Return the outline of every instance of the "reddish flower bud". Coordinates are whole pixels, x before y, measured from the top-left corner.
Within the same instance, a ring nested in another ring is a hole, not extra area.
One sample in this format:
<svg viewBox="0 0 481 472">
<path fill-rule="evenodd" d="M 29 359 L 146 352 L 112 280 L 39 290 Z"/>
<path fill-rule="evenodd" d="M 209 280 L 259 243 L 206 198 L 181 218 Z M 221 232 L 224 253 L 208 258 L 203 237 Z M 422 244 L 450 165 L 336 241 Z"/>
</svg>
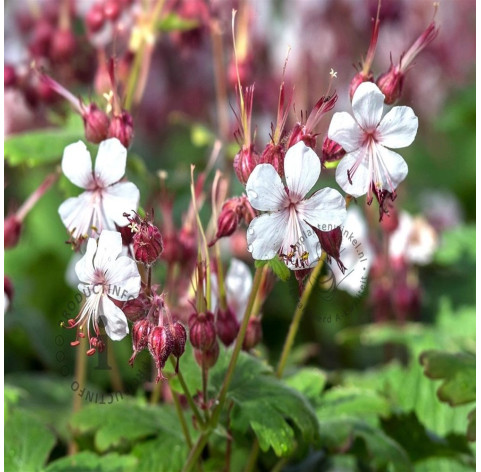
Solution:
<svg viewBox="0 0 481 472">
<path fill-rule="evenodd" d="M 216 323 L 216 330 L 219 338 L 223 344 L 227 347 L 234 341 L 237 336 L 239 329 L 239 324 L 233 311 L 229 307 L 225 310 L 219 309 L 217 314 Z"/>
<path fill-rule="evenodd" d="M 239 181 L 244 185 L 246 185 L 248 179 L 253 170 L 259 162 L 259 156 L 254 149 L 254 145 L 250 145 L 250 147 L 242 146 L 241 150 L 237 154 L 234 159 L 233 164 L 234 170 Z"/>
<path fill-rule="evenodd" d="M 253 348 L 261 341 L 262 337 L 262 330 L 261 321 L 260 317 L 253 316 L 249 320 L 245 336 L 243 343 L 243 349 L 247 351 Z"/>
<path fill-rule="evenodd" d="M 75 37 L 72 31 L 68 28 L 66 29 L 58 29 L 53 33 L 50 44 L 50 56 L 53 61 L 60 62 L 65 62 L 71 60 L 75 52 L 76 48 L 76 42 Z"/>
<path fill-rule="evenodd" d="M 121 12 L 121 6 L 118 1 L 114 0 L 107 0 L 104 5 L 103 11 L 106 18 L 112 21 L 116 21 L 118 18 Z"/>
<path fill-rule="evenodd" d="M 401 322 L 403 322 L 409 319 L 417 318 L 420 308 L 420 291 L 418 286 L 409 286 L 406 282 L 401 282 L 400 284 L 394 287 L 392 295 L 392 302 L 397 319 Z"/>
<path fill-rule="evenodd" d="M 123 247 L 124 246 L 129 246 L 132 242 L 134 234 L 132 231 L 131 227 L 127 225 L 127 226 L 120 227 L 116 225 L 116 227 L 117 231 L 121 234 Z"/>
<path fill-rule="evenodd" d="M 395 231 L 399 225 L 399 214 L 396 208 L 393 203 L 388 201 L 387 204 L 387 212 L 384 218 L 381 219 L 380 224 L 381 228 L 387 233 L 389 234 Z"/>
<path fill-rule="evenodd" d="M 321 231 L 316 228 L 313 228 L 315 232 L 319 239 L 320 244 L 322 249 L 327 253 L 328 257 L 331 257 L 335 259 L 338 265 L 340 270 L 344 273 L 345 267 L 340 259 L 340 249 L 342 242 L 342 231 L 340 227 L 338 227 L 333 230 L 329 231 Z"/>
<path fill-rule="evenodd" d="M 219 344 L 216 340 L 212 347 L 208 350 L 204 350 L 194 349 L 194 356 L 196 361 L 199 366 L 204 367 L 208 369 L 214 366 L 219 356 L 220 351 Z"/>
<path fill-rule="evenodd" d="M 288 143 L 287 147 L 289 148 L 293 146 L 298 142 L 302 140 L 308 147 L 315 148 L 317 140 L 317 135 L 306 131 L 306 126 L 298 122 L 294 127 L 291 133 Z"/>
<path fill-rule="evenodd" d="M 4 277 L 4 294 L 6 298 L 5 308 L 5 312 L 11 304 L 14 294 L 13 284 L 12 283 L 9 277 L 5 276 Z"/>
<path fill-rule="evenodd" d="M 124 303 L 122 310 L 126 316 L 128 320 L 132 322 L 136 322 L 146 317 L 149 311 L 151 303 L 147 296 L 143 292 L 135 299 L 129 300 Z"/>
<path fill-rule="evenodd" d="M 82 108 L 82 115 L 84 123 L 85 132 L 85 136 L 88 141 L 97 144 L 107 139 L 108 135 L 110 120 L 106 113 L 99 109 L 94 103 Z"/>
<path fill-rule="evenodd" d="M 216 333 L 214 321 L 214 315 L 208 311 L 204 313 L 194 313 L 190 316 L 188 321 L 189 329 L 189 338 L 194 348 L 204 351 L 210 350 L 216 341 Z"/>
<path fill-rule="evenodd" d="M 131 116 L 128 112 L 124 110 L 120 115 L 117 115 L 112 118 L 108 131 L 108 138 L 116 137 L 127 149 L 130 145 L 133 137 L 133 121 Z"/>
<path fill-rule="evenodd" d="M 22 223 L 15 214 L 14 214 L 7 217 L 4 221 L 4 245 L 5 249 L 12 248 L 16 246 L 20 238 L 22 227 Z"/>
<path fill-rule="evenodd" d="M 89 33 L 95 33 L 99 31 L 103 27 L 105 23 L 105 17 L 104 10 L 100 4 L 94 4 L 87 13 L 86 18 L 86 26 Z"/>
<path fill-rule="evenodd" d="M 376 81 L 377 85 L 381 91 L 385 96 L 385 103 L 389 105 L 395 103 L 399 98 L 401 96 L 404 79 L 404 75 L 400 72 L 398 67 L 391 65 L 389 69 L 386 73 L 380 75 Z"/>
<path fill-rule="evenodd" d="M 186 331 L 183 325 L 178 322 L 176 322 L 170 326 L 170 330 L 173 338 L 173 348 L 172 353 L 177 359 L 175 371 L 177 374 L 179 365 L 179 359 L 185 351 L 185 347 L 187 336 Z"/>
<path fill-rule="evenodd" d="M 359 85 L 365 82 L 374 82 L 373 75 L 371 72 L 367 73 L 360 71 L 355 75 L 351 81 L 349 90 L 350 100 L 352 101 L 353 96 Z"/>
<path fill-rule="evenodd" d="M 156 261 L 162 253 L 163 245 L 162 237 L 159 229 L 150 222 L 143 221 L 138 231 L 133 235 L 133 244 L 134 256 L 136 260 L 145 264 L 150 265 Z"/>
<path fill-rule="evenodd" d="M 14 86 L 15 85 L 17 81 L 17 77 L 16 72 L 14 67 L 10 65 L 4 65 L 4 86 L 5 88 Z"/>
<path fill-rule="evenodd" d="M 338 161 L 343 158 L 346 153 L 343 147 L 334 141 L 327 137 L 323 141 L 322 152 L 321 163 L 324 164 L 327 162 L 334 162 Z"/>
<path fill-rule="evenodd" d="M 216 235 L 214 241 L 209 244 L 210 247 L 220 238 L 229 236 L 234 233 L 238 226 L 240 222 L 241 217 L 239 209 L 239 197 L 235 197 L 226 201 L 223 205 L 218 219 L 217 226 L 217 230 Z"/>
<path fill-rule="evenodd" d="M 132 343 L 133 353 L 129 361 L 129 365 L 133 366 L 137 354 L 148 346 L 150 331 L 151 333 L 152 324 L 146 319 L 135 322 L 132 328 Z"/>
<path fill-rule="evenodd" d="M 35 28 L 29 46 L 30 51 L 34 57 L 42 56 L 43 57 L 47 57 L 50 49 L 50 45 L 53 33 L 53 28 L 51 24 L 43 19 L 36 22 Z"/>
<path fill-rule="evenodd" d="M 171 333 L 169 329 L 163 326 L 157 326 L 151 330 L 148 339 L 148 348 L 156 364 L 158 372 L 156 380 L 157 384 L 163 378 L 162 371 L 168 358 L 172 352 L 174 345 L 174 341 Z"/>
<path fill-rule="evenodd" d="M 374 318 L 376 322 L 382 322 L 387 320 L 390 318 L 392 311 L 390 300 L 390 290 L 381 283 L 372 284 L 370 294 L 370 304 L 373 310 Z"/>
<path fill-rule="evenodd" d="M 264 163 L 271 164 L 275 169 L 282 179 L 284 175 L 284 162 L 285 152 L 283 146 L 279 144 L 276 145 L 272 143 L 268 143 L 259 160 L 259 163 Z"/>
</svg>

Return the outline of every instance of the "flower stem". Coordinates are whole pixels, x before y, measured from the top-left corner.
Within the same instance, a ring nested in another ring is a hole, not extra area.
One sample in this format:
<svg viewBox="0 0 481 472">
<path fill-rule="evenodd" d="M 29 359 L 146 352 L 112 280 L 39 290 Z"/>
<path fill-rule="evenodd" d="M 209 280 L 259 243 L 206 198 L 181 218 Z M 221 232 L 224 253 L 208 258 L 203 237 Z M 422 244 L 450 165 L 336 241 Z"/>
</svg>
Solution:
<svg viewBox="0 0 481 472">
<path fill-rule="evenodd" d="M 278 378 L 282 378 L 286 363 L 294 343 L 295 338 L 303 315 L 314 286 L 316 283 L 326 258 L 326 252 L 323 253 L 318 263 L 311 273 L 309 277 L 304 290 L 298 303 L 292 320 L 289 329 L 283 348 L 279 362 L 276 371 L 276 375 Z"/>
<path fill-rule="evenodd" d="M 174 403 L 179 420 L 180 421 L 182 430 L 186 440 L 186 442 L 189 448 L 192 448 L 193 445 L 189 430 L 184 416 L 178 395 L 175 391 L 171 389 L 172 394 Z"/>
</svg>

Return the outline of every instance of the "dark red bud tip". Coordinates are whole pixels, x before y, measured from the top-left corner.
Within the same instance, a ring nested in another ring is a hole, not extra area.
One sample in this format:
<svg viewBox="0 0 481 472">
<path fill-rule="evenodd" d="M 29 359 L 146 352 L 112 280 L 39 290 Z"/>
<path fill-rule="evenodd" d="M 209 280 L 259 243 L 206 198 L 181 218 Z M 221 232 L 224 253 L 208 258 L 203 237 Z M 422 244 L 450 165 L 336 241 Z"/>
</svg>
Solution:
<svg viewBox="0 0 481 472">
<path fill-rule="evenodd" d="M 261 321 L 259 317 L 251 317 L 248 324 L 245 337 L 243 343 L 243 349 L 247 351 L 253 348 L 261 341 L 262 337 L 262 330 Z"/>
<path fill-rule="evenodd" d="M 322 148 L 322 154 L 321 161 L 323 165 L 327 162 L 334 162 L 338 161 L 343 158 L 346 153 L 343 147 L 334 141 L 327 137 L 324 140 Z"/>
<path fill-rule="evenodd" d="M 368 73 L 367 75 L 363 72 L 361 71 L 356 74 L 351 81 L 349 93 L 351 102 L 355 92 L 360 84 L 366 82 L 372 82 L 374 81 L 372 73 Z"/>
<path fill-rule="evenodd" d="M 385 103 L 389 105 L 393 104 L 401 97 L 404 80 L 404 74 L 398 70 L 398 68 L 391 65 L 389 70 L 378 78 L 376 82 L 377 85 L 381 91 L 385 96 Z"/>
<path fill-rule="evenodd" d="M 149 321 L 145 319 L 135 322 L 132 328 L 132 345 L 134 354 L 139 352 L 144 349 L 148 346 L 149 338 L 150 333 L 153 327 Z"/>
<path fill-rule="evenodd" d="M 129 321 L 134 323 L 145 318 L 147 315 L 150 307 L 150 303 L 148 298 L 143 292 L 135 299 L 129 300 L 123 305 L 122 310 Z"/>
<path fill-rule="evenodd" d="M 314 227 L 315 232 L 318 237 L 322 250 L 326 252 L 328 256 L 336 260 L 341 271 L 344 273 L 345 268 L 340 259 L 340 249 L 342 242 L 342 230 L 338 227 L 333 230 L 329 231 L 321 231 Z"/>
<path fill-rule="evenodd" d="M 110 120 L 106 113 L 101 110 L 94 104 L 89 104 L 84 110 L 82 116 L 83 116 L 86 139 L 90 142 L 97 144 L 107 139 L 109 130 Z"/>
<path fill-rule="evenodd" d="M 246 185 L 248 179 L 253 170 L 259 162 L 259 156 L 254 149 L 253 144 L 248 148 L 243 146 L 234 159 L 233 166 L 237 177 L 242 184 Z"/>
<path fill-rule="evenodd" d="M 133 138 L 133 121 L 131 116 L 128 112 L 124 110 L 121 114 L 113 117 L 110 123 L 108 134 L 109 138 L 115 137 L 127 148 L 129 147 Z"/>
<path fill-rule="evenodd" d="M 218 336 L 221 341 L 226 347 L 230 346 L 237 336 L 239 329 L 239 324 L 237 320 L 233 311 L 229 307 L 225 310 L 219 309 L 217 314 L 216 325 L 216 329 Z"/>
<path fill-rule="evenodd" d="M 208 369 L 214 366 L 218 359 L 220 351 L 219 347 L 219 343 L 216 341 L 210 349 L 205 351 L 194 349 L 194 356 L 196 361 L 199 366 L 204 367 Z"/>
<path fill-rule="evenodd" d="M 189 324 L 189 337 L 193 347 L 200 350 L 205 351 L 211 348 L 216 341 L 216 333 L 213 314 L 210 311 L 205 313 L 195 313 L 190 316 L 188 324 Z"/>
<path fill-rule="evenodd" d="M 75 52 L 76 46 L 76 42 L 75 37 L 73 33 L 70 29 L 58 29 L 53 33 L 50 46 L 50 56 L 53 61 L 61 63 L 72 60 Z"/>
<path fill-rule="evenodd" d="M 173 339 L 173 347 L 172 354 L 178 358 L 182 356 L 185 350 L 185 346 L 187 338 L 187 334 L 185 329 L 183 325 L 179 322 L 175 322 L 170 328 Z"/>
<path fill-rule="evenodd" d="M 269 143 L 265 148 L 259 160 L 259 163 L 264 163 L 271 164 L 275 169 L 278 174 L 282 177 L 284 177 L 284 162 L 285 152 L 283 146 Z"/>
<path fill-rule="evenodd" d="M 164 366 L 173 349 L 173 339 L 169 329 L 168 329 L 163 326 L 158 326 L 153 328 L 150 332 L 148 340 L 148 348 L 153 358 L 160 373 Z"/>
<path fill-rule="evenodd" d="M 22 222 L 18 219 L 16 215 L 11 215 L 4 220 L 4 245 L 5 249 L 13 248 L 17 245 L 20 238 L 22 227 Z"/>
</svg>

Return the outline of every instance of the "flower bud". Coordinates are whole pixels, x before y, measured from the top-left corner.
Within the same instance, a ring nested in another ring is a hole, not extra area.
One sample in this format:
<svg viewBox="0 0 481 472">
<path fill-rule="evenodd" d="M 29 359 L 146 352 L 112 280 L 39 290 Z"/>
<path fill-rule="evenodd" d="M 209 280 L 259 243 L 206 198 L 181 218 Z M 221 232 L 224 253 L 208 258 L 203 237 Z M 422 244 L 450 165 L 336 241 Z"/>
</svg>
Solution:
<svg viewBox="0 0 481 472">
<path fill-rule="evenodd" d="M 373 82 L 373 74 L 369 72 L 368 74 L 362 71 L 361 71 L 357 73 L 356 74 L 351 81 L 349 90 L 350 100 L 352 101 L 355 92 L 359 86 L 360 85 L 365 82 Z"/>
<path fill-rule="evenodd" d="M 219 338 L 223 344 L 227 347 L 234 341 L 237 336 L 239 329 L 239 324 L 236 317 L 234 313 L 230 307 L 225 310 L 219 309 L 217 314 L 216 325 L 216 330 Z"/>
<path fill-rule="evenodd" d="M 314 230 L 319 239 L 320 244 L 322 249 L 327 253 L 328 257 L 331 257 L 335 259 L 338 265 L 340 270 L 344 273 L 345 267 L 340 259 L 340 249 L 342 242 L 342 231 L 340 227 L 338 227 L 333 230 L 329 231 L 321 231 L 316 228 Z"/>
<path fill-rule="evenodd" d="M 278 144 L 269 143 L 264 150 L 259 160 L 259 163 L 264 163 L 271 164 L 275 169 L 282 179 L 284 175 L 284 161 L 285 153 L 284 149 L 282 145 Z"/>
<path fill-rule="evenodd" d="M 208 245 L 212 245 L 220 238 L 229 236 L 234 233 L 238 226 L 241 218 L 240 213 L 238 210 L 239 205 L 238 204 L 239 197 L 235 197 L 226 201 L 223 205 L 218 219 L 217 226 L 217 230 L 215 240 Z"/>
<path fill-rule="evenodd" d="M 151 330 L 148 339 L 148 348 L 156 364 L 158 372 L 156 379 L 156 384 L 163 378 L 162 371 L 168 358 L 173 351 L 174 341 L 171 333 L 169 329 L 163 326 L 157 326 Z"/>
<path fill-rule="evenodd" d="M 120 3 L 116 0 L 107 0 L 104 5 L 103 10 L 104 14 L 106 18 L 112 21 L 116 21 L 119 17 L 121 12 L 121 7 Z"/>
<path fill-rule="evenodd" d="M 260 317 L 253 316 L 249 320 L 245 336 L 243 343 L 243 349 L 247 351 L 253 348 L 261 341 L 262 337 L 262 329 Z"/>
<path fill-rule="evenodd" d="M 208 369 L 214 366 L 219 356 L 220 351 L 219 344 L 216 340 L 212 347 L 208 350 L 202 350 L 194 349 L 194 356 L 196 361 L 199 366 L 204 367 Z"/>
<path fill-rule="evenodd" d="M 148 320 L 144 319 L 139 321 L 135 322 L 132 328 L 132 343 L 133 353 L 129 361 L 129 365 L 133 366 L 135 359 L 137 354 L 148 346 L 150 332 L 152 327 L 152 325 Z"/>
<path fill-rule="evenodd" d="M 4 294 L 5 298 L 4 311 L 6 312 L 8 309 L 12 302 L 13 297 L 14 293 L 13 285 L 9 277 L 5 276 L 4 277 Z"/>
<path fill-rule="evenodd" d="M 419 313 L 420 307 L 420 291 L 418 286 L 409 286 L 406 282 L 401 282 L 399 285 L 395 286 L 392 294 L 393 298 L 392 301 L 394 310 L 398 321 L 403 322 L 407 319 L 415 319 Z"/>
<path fill-rule="evenodd" d="M 376 81 L 377 85 L 381 91 L 385 96 L 384 102 L 389 105 L 393 104 L 398 100 L 401 95 L 404 81 L 404 74 L 400 72 L 398 67 L 391 65 L 389 69 L 386 73 L 380 75 Z"/>
<path fill-rule="evenodd" d="M 75 37 L 72 31 L 68 28 L 64 29 L 58 29 L 53 32 L 50 45 L 50 56 L 53 61 L 61 63 L 71 60 L 75 52 L 76 46 L 76 42 Z"/>
<path fill-rule="evenodd" d="M 399 224 L 399 213 L 396 208 L 392 202 L 387 202 L 387 212 L 384 218 L 380 221 L 380 225 L 384 232 L 390 234 L 398 228 Z"/>
<path fill-rule="evenodd" d="M 22 227 L 22 223 L 14 213 L 4 220 L 4 248 L 7 249 L 15 247 L 17 245 L 20 238 Z"/>
<path fill-rule="evenodd" d="M 87 13 L 85 21 L 86 21 L 86 25 L 88 33 L 96 33 L 104 26 L 105 22 L 105 17 L 104 10 L 100 4 L 94 3 Z"/>
<path fill-rule="evenodd" d="M 4 65 L 4 86 L 5 88 L 9 87 L 13 87 L 16 84 L 17 80 L 17 75 L 14 67 L 10 65 Z"/>
<path fill-rule="evenodd" d="M 178 322 L 176 322 L 170 326 L 170 330 L 173 338 L 173 346 L 172 353 L 177 359 L 175 371 L 177 374 L 179 365 L 179 359 L 185 351 L 185 347 L 187 336 L 186 331 L 183 325 Z"/>
<path fill-rule="evenodd" d="M 137 261 L 144 263 L 146 265 L 150 265 L 156 261 L 162 253 L 163 245 L 162 237 L 159 229 L 150 222 L 143 220 L 138 230 L 134 235 L 132 241 L 133 245 L 134 257 Z"/>
<path fill-rule="evenodd" d="M 298 142 L 302 140 L 308 147 L 315 148 L 317 140 L 317 135 L 311 133 L 307 133 L 305 126 L 298 122 L 294 127 L 291 133 L 288 143 L 287 147 L 289 148 L 293 146 Z"/>
<path fill-rule="evenodd" d="M 110 121 L 108 116 L 93 103 L 82 109 L 82 115 L 84 123 L 85 132 L 85 136 L 88 141 L 97 144 L 107 139 L 108 135 Z"/>
<path fill-rule="evenodd" d="M 116 137 L 127 149 L 130 145 L 133 137 L 133 121 L 131 115 L 127 111 L 123 110 L 121 114 L 114 116 L 111 120 L 110 125 L 108 131 L 108 138 Z"/>
<path fill-rule="evenodd" d="M 373 310 L 374 318 L 376 322 L 382 322 L 386 321 L 390 318 L 392 311 L 390 300 L 390 290 L 381 283 L 373 283 L 371 287 L 370 294 L 370 304 Z"/>
<path fill-rule="evenodd" d="M 248 179 L 253 170 L 259 162 L 259 156 L 254 149 L 254 145 L 250 145 L 250 147 L 242 146 L 241 150 L 237 154 L 234 159 L 233 164 L 234 170 L 239 181 L 244 185 L 246 185 Z"/>
<path fill-rule="evenodd" d="M 323 165 L 327 162 L 334 162 L 338 161 L 343 158 L 346 152 L 343 147 L 334 141 L 327 137 L 324 140 L 322 148 L 322 153 L 321 162 Z"/>
<path fill-rule="evenodd" d="M 210 350 L 216 341 L 216 334 L 213 314 L 208 311 L 204 313 L 194 313 L 190 316 L 188 321 L 189 329 L 189 338 L 194 348 L 204 351 Z"/>
<path fill-rule="evenodd" d="M 122 310 L 129 321 L 134 322 L 141 320 L 147 316 L 151 304 L 147 296 L 142 292 L 137 298 L 126 301 L 122 308 Z"/>
<path fill-rule="evenodd" d="M 47 20 L 43 19 L 36 22 L 35 26 L 29 46 L 31 54 L 35 57 L 47 57 L 50 49 L 50 45 L 53 33 L 53 28 Z"/>
</svg>

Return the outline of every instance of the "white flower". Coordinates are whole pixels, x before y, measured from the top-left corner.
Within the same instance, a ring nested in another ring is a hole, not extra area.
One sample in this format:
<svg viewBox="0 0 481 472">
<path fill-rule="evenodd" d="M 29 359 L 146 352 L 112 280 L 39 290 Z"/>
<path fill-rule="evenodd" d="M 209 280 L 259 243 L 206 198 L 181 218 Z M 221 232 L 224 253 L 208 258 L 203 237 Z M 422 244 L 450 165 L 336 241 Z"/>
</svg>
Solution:
<svg viewBox="0 0 481 472">
<path fill-rule="evenodd" d="M 76 197 L 72 197 L 63 202 L 59 208 L 59 213 L 63 223 L 75 239 L 101 233 L 104 229 L 115 230 L 115 223 L 119 226 L 126 226 L 129 222 L 122 214 L 137 209 L 140 196 L 138 188 L 132 182 L 119 182 L 125 173 L 127 151 L 117 138 L 111 138 L 100 143 L 95 165 L 95 171 L 92 170 L 92 162 L 91 157 L 84 143 L 79 141 L 66 147 L 64 151 L 62 162 L 62 170 L 66 177 L 73 183 L 87 191 Z"/>
<path fill-rule="evenodd" d="M 406 212 L 401 212 L 399 216 L 399 224 L 395 231 L 391 234 L 389 242 L 389 253 L 392 259 L 402 259 L 414 264 L 425 265 L 431 262 L 435 251 L 438 246 L 438 237 L 436 232 L 432 226 L 423 218 L 419 216 L 414 218 Z"/>
<path fill-rule="evenodd" d="M 328 137 L 341 145 L 347 153 L 338 165 L 336 172 L 336 181 L 345 192 L 356 197 L 368 194 L 368 202 L 372 202 L 372 191 L 381 203 L 387 192 L 394 195 L 398 184 L 404 180 L 408 173 L 408 166 L 402 157 L 388 148 L 401 148 L 409 146 L 415 138 L 419 121 L 410 107 L 400 106 L 394 107 L 382 118 L 385 97 L 374 83 L 364 82 L 357 89 L 353 96 L 352 107 L 354 118 L 346 112 L 334 113 L 328 132 Z"/>
<path fill-rule="evenodd" d="M 352 205 L 347 211 L 346 219 L 344 223 L 341 227 L 342 235 L 342 241 L 340 249 L 340 258 L 345 268 L 344 274 L 340 269 L 336 261 L 333 259 L 329 265 L 333 273 L 335 280 L 335 288 L 345 291 L 354 296 L 360 296 L 366 287 L 370 267 L 372 263 L 373 254 L 373 250 L 369 241 L 368 228 L 366 223 L 359 209 Z"/>
<path fill-rule="evenodd" d="M 294 270 L 312 267 L 319 260 L 321 253 L 320 243 L 312 227 L 325 231 L 332 230 L 342 224 L 346 214 L 345 201 L 338 191 L 328 188 L 317 191 L 309 199 L 304 198 L 318 180 L 321 171 L 320 160 L 313 150 L 300 141 L 286 152 L 284 163 L 284 171 L 287 187 L 286 189 L 273 166 L 269 164 L 260 164 L 255 167 L 246 184 L 247 196 L 253 208 L 266 212 L 252 221 L 247 232 L 248 249 L 256 260 L 271 260 L 278 252 L 289 268 Z"/>
<path fill-rule="evenodd" d="M 76 265 L 75 269 L 77 276 L 80 281 L 78 288 L 86 297 L 85 303 L 75 321 L 69 321 L 69 327 L 77 327 L 81 331 L 87 325 L 87 334 L 91 347 L 95 345 L 95 338 L 90 336 L 90 323 L 92 320 L 95 336 L 99 336 L 99 318 L 103 322 L 107 335 L 113 340 L 121 340 L 127 335 L 129 331 L 126 317 L 120 308 L 116 306 L 112 299 L 123 301 L 137 298 L 140 290 L 141 279 L 136 264 L 130 257 L 120 256 L 122 249 L 121 235 L 117 232 L 104 230 L 97 241 L 93 238 L 89 238 L 84 256 Z"/>
</svg>

